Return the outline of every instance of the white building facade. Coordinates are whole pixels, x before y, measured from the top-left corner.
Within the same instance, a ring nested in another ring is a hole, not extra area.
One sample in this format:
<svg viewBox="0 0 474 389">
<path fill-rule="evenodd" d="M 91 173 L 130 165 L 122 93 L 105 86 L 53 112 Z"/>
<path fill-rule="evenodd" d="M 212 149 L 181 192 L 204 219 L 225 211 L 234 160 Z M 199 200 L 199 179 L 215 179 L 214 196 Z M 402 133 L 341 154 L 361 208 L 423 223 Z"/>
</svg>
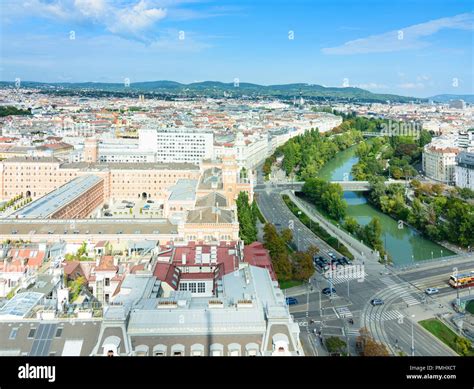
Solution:
<svg viewBox="0 0 474 389">
<path fill-rule="evenodd" d="M 457 164 L 455 168 L 455 178 L 456 186 L 462 188 L 466 188 L 474 190 L 474 153 L 461 152 L 456 158 Z"/>
<path fill-rule="evenodd" d="M 460 151 L 459 147 L 454 146 L 451 139 L 443 139 L 439 138 L 425 146 L 422 156 L 422 163 L 423 169 L 427 177 L 436 181 L 447 184 L 455 183 L 455 175 L 456 157 Z"/>
<path fill-rule="evenodd" d="M 213 133 L 209 131 L 185 129 L 165 128 L 161 129 L 149 128 L 144 128 L 139 130 L 139 150 L 142 152 L 152 152 L 156 154 L 156 162 L 163 163 L 190 163 L 199 165 L 203 159 L 212 159 L 214 156 L 214 148 L 213 150 L 214 137 Z"/>
</svg>

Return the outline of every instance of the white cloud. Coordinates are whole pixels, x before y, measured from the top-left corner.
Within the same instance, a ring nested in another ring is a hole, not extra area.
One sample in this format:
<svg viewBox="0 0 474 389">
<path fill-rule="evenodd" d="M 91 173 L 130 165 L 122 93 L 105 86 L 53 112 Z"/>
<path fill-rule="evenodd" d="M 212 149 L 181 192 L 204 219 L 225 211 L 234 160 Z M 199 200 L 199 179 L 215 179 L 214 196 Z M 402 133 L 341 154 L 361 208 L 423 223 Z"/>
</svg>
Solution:
<svg viewBox="0 0 474 389">
<path fill-rule="evenodd" d="M 146 0 L 141 0 L 131 8 L 118 9 L 115 13 L 115 17 L 112 23 L 107 26 L 110 32 L 121 32 L 125 31 L 136 32 L 140 31 L 149 27 L 158 21 L 166 17 L 166 9 L 158 8 L 150 8 Z"/>
<path fill-rule="evenodd" d="M 322 52 L 326 54 L 345 55 L 350 54 L 373 53 L 398 51 L 402 50 L 417 49 L 427 46 L 429 43 L 419 38 L 432 35 L 443 29 L 473 30 L 473 13 L 466 13 L 450 17 L 442 18 L 388 32 L 359 39 L 349 41 L 339 46 L 327 48 L 323 48 Z"/>
</svg>

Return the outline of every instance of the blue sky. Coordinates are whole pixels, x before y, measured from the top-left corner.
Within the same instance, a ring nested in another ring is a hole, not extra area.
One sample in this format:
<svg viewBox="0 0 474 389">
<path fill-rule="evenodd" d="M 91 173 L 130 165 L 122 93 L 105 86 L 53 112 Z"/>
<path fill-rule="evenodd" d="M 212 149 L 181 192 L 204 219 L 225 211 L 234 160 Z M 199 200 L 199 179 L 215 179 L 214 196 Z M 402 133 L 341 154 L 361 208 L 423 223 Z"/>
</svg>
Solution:
<svg viewBox="0 0 474 389">
<path fill-rule="evenodd" d="M 95 81 L 100 82 L 121 82 L 127 77 L 132 82 L 168 79 L 186 83 L 207 80 L 251 82 L 262 84 L 278 84 L 300 82 L 334 86 L 357 86 L 376 92 L 426 97 L 440 93 L 473 94 L 473 2 L 461 0 L 404 1 L 366 0 L 220 1 L 172 0 L 1 0 L 1 44 L 0 79 L 63 82 Z"/>
</svg>

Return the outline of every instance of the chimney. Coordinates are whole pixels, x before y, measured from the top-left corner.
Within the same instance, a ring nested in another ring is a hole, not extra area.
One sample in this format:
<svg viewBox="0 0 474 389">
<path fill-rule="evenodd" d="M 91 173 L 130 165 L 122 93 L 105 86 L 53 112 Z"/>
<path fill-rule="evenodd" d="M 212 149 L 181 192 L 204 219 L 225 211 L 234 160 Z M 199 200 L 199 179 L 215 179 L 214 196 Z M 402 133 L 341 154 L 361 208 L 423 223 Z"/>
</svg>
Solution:
<svg viewBox="0 0 474 389">
<path fill-rule="evenodd" d="M 186 263 L 186 255 L 184 252 L 182 255 L 182 265 L 185 265 Z"/>
</svg>

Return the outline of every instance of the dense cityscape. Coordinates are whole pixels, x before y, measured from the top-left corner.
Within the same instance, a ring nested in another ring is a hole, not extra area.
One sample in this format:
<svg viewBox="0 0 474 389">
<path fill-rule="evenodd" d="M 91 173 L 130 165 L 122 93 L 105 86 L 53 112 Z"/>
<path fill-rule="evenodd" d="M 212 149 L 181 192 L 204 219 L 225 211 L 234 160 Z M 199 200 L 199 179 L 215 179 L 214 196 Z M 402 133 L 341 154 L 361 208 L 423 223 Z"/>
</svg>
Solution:
<svg viewBox="0 0 474 389">
<path fill-rule="evenodd" d="M 354 361 L 370 356 L 409 363 L 397 383 L 431 379 L 447 385 L 459 379 L 448 361 L 474 357 L 474 211 L 474 104 L 471 69 L 466 70 L 471 80 L 452 78 L 452 87 L 435 88 L 427 75 L 405 90 L 359 83 L 352 85 L 343 77 L 342 87 L 303 83 L 251 83 L 240 80 L 180 82 L 148 79 L 92 82 L 96 77 L 53 78 L 25 68 L 14 76 L 8 59 L 1 67 L 0 98 L 0 357 L 59 357 L 288 356 L 311 360 Z M 43 15 L 81 11 L 81 24 L 93 15 L 96 28 L 101 12 L 124 13 L 127 6 L 98 1 L 52 2 L 33 1 Z M 153 2 L 131 2 L 130 31 L 136 27 L 131 20 L 143 11 L 148 27 L 160 12 L 184 12 L 185 8 L 153 8 Z M 442 28 L 462 30 L 472 38 L 472 13 L 460 13 Z M 18 379 L 56 380 L 53 372 L 19 365 Z M 442 357 L 432 376 L 406 376 L 406 370 L 425 370 L 429 357 Z M 326 55 L 354 49 L 358 41 L 350 40 L 343 45 L 320 49 Z M 118 26 L 105 19 L 107 30 L 115 35 Z M 408 36 L 419 24 L 397 32 Z M 374 44 L 369 36 L 363 50 Z M 291 29 L 286 39 L 293 40 Z"/>
</svg>

